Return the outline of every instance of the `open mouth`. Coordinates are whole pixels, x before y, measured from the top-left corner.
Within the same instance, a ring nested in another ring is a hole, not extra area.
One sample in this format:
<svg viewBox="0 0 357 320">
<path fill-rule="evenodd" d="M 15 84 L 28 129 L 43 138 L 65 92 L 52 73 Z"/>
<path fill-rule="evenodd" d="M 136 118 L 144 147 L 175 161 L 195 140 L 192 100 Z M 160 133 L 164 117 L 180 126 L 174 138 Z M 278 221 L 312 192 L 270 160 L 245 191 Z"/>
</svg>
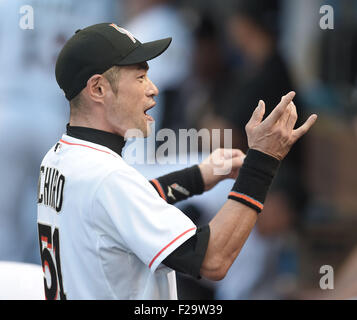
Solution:
<svg viewBox="0 0 357 320">
<path fill-rule="evenodd" d="M 146 113 L 156 105 L 156 103 L 155 103 L 149 107 L 148 108 L 144 110 L 145 117 L 146 117 L 148 121 L 154 121 L 154 118 Z"/>
</svg>

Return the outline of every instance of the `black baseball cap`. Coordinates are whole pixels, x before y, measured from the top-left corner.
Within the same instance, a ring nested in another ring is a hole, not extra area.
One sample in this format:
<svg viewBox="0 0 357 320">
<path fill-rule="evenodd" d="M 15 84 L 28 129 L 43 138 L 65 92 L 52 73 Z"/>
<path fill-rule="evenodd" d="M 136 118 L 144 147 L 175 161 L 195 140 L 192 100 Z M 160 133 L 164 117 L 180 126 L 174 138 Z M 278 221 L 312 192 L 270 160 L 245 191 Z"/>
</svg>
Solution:
<svg viewBox="0 0 357 320">
<path fill-rule="evenodd" d="M 56 79 L 60 87 L 64 92 L 67 99 L 71 100 L 85 88 L 88 80 L 92 75 L 103 73 L 115 65 L 122 66 L 136 64 L 150 60 L 160 55 L 167 49 L 173 38 L 167 38 L 145 43 L 142 43 L 129 32 L 113 23 L 100 23 L 76 31 L 74 35 L 68 40 L 62 49 L 57 59 L 55 71 Z"/>
</svg>

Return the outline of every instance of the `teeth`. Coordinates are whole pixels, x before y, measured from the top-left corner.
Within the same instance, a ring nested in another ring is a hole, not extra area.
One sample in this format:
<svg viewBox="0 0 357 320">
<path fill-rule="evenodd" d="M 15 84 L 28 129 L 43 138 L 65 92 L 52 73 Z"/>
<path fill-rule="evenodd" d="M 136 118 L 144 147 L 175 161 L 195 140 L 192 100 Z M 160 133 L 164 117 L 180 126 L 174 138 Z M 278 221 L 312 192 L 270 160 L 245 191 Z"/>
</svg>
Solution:
<svg viewBox="0 0 357 320">
<path fill-rule="evenodd" d="M 147 111 L 154 107 L 155 106 L 152 106 L 150 107 L 145 110 L 144 109 L 144 114 L 147 114 Z"/>
</svg>

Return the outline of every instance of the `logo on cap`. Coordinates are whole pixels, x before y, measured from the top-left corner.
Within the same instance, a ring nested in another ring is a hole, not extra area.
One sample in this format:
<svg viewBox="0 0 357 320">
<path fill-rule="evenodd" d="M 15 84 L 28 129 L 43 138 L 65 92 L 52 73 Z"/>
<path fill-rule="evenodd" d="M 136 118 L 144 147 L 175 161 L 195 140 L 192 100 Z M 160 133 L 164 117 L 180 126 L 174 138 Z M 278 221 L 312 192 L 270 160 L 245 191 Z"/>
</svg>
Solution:
<svg viewBox="0 0 357 320">
<path fill-rule="evenodd" d="M 134 37 L 130 32 L 123 28 L 116 25 L 117 24 L 115 24 L 113 23 L 109 25 L 111 26 L 121 33 L 126 35 L 130 38 L 133 43 L 136 43 L 136 39 Z"/>
</svg>

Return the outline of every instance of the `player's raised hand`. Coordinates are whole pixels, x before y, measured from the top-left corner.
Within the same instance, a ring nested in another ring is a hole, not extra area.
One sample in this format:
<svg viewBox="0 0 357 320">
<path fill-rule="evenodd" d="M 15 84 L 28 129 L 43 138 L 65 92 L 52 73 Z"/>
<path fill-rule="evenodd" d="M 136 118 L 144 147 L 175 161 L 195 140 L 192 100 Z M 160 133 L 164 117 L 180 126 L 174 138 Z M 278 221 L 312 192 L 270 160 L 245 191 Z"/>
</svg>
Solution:
<svg viewBox="0 0 357 320">
<path fill-rule="evenodd" d="M 243 163 L 245 155 L 241 150 L 237 149 L 226 149 L 220 148 L 212 152 L 199 166 L 204 183 L 206 191 L 210 189 L 215 186 L 218 182 L 227 178 L 231 178 L 236 179 L 238 176 L 239 170 Z"/>
<path fill-rule="evenodd" d="M 245 127 L 248 139 L 248 144 L 249 148 L 263 152 L 280 160 L 284 159 L 287 154 L 294 143 L 309 130 L 316 120 L 318 116 L 315 114 L 311 115 L 302 126 L 294 130 L 295 124 L 298 118 L 295 105 L 292 101 L 295 95 L 295 92 L 289 92 L 287 95 L 283 96 L 280 102 L 265 120 L 262 121 L 265 111 L 265 103 L 260 99 L 258 106 L 253 113 L 251 118 Z"/>
</svg>

